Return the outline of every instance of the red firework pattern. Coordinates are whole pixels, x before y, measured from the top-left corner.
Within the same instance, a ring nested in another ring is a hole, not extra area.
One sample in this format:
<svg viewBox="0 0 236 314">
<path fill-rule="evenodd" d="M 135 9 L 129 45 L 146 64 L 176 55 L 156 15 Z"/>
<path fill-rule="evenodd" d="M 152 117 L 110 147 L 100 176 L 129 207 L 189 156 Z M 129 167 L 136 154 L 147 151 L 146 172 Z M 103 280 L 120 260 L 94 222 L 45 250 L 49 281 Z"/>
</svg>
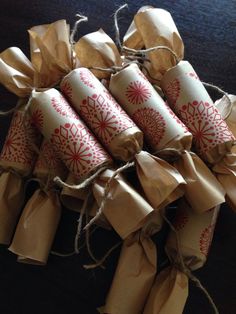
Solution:
<svg viewBox="0 0 236 314">
<path fill-rule="evenodd" d="M 197 80 L 199 80 L 199 78 L 197 74 L 193 72 L 189 72 L 185 74 Z"/>
<path fill-rule="evenodd" d="M 61 162 L 57 155 L 53 149 L 51 143 L 47 141 L 44 141 L 40 149 L 40 153 L 36 163 L 35 166 L 34 171 L 37 171 L 37 169 L 49 169 L 54 171 Z"/>
<path fill-rule="evenodd" d="M 173 223 L 174 226 L 177 231 L 178 231 L 184 228 L 186 224 L 187 224 L 189 220 L 188 216 L 186 212 L 182 210 L 182 212 L 180 209 L 180 212 L 178 212 Z"/>
<path fill-rule="evenodd" d="M 39 135 L 35 127 L 32 123 L 30 117 L 26 116 L 25 118 L 22 112 L 16 112 L 13 117 L 3 148 L 1 153 L 0 160 L 17 163 L 24 165 L 28 167 L 32 167 L 34 160 L 35 154 L 30 145 L 33 141 L 35 144 L 39 142 Z"/>
<path fill-rule="evenodd" d="M 37 129 L 41 130 L 43 126 L 44 121 L 43 121 L 44 119 L 42 110 L 38 109 L 37 109 L 33 111 L 31 115 L 31 120 L 33 124 L 37 127 Z"/>
<path fill-rule="evenodd" d="M 178 79 L 175 79 L 165 88 L 164 92 L 168 100 L 168 101 L 171 105 L 174 109 L 174 107 L 176 104 L 176 102 L 180 94 L 180 83 Z"/>
<path fill-rule="evenodd" d="M 83 68 L 83 70 L 81 67 L 80 72 L 80 78 L 81 80 L 84 84 L 85 85 L 93 89 L 95 88 L 94 84 L 93 83 L 94 77 L 92 73 L 87 69 Z"/>
<path fill-rule="evenodd" d="M 80 123 L 76 122 L 71 124 L 70 123 L 66 123 L 55 129 L 54 133 L 51 137 L 51 142 L 62 159 L 65 163 L 68 169 L 75 175 L 80 177 L 84 175 L 88 175 L 90 171 L 95 170 L 97 166 L 104 162 L 109 160 L 109 157 L 99 144 L 96 141 L 90 132 Z"/>
<path fill-rule="evenodd" d="M 181 121 L 171 109 L 168 104 L 169 103 L 165 103 L 165 105 L 167 109 L 169 112 L 169 113 L 172 117 L 177 123 L 177 124 L 182 125 L 180 126 L 184 129 L 184 133 L 188 133 L 189 131 L 185 124 Z"/>
<path fill-rule="evenodd" d="M 201 234 L 199 243 L 200 247 L 200 252 L 206 256 L 208 255 L 209 249 L 212 241 L 214 228 L 215 228 L 215 224 L 213 224 L 204 229 Z"/>
<path fill-rule="evenodd" d="M 80 109 L 80 115 L 102 142 L 106 145 L 108 145 L 114 137 L 118 134 L 131 127 L 135 126 L 133 122 L 111 96 L 108 96 L 108 93 L 104 93 L 100 94 L 93 94 L 92 97 L 88 96 L 82 102 Z"/>
<path fill-rule="evenodd" d="M 235 139 L 224 120 L 222 118 L 219 112 L 215 107 L 215 106 L 203 101 L 194 101 L 191 103 L 186 104 L 188 105 L 183 105 L 179 111 L 180 117 L 187 126 L 193 135 L 196 147 L 199 152 L 205 152 L 211 149 L 217 145 L 225 142 L 230 141 Z"/>
<path fill-rule="evenodd" d="M 143 132 L 148 143 L 154 148 L 159 144 L 163 137 L 165 133 L 166 127 L 166 123 L 162 115 L 157 111 L 152 108 L 142 108 L 137 110 L 136 110 L 132 117 L 134 121 Z"/>
<path fill-rule="evenodd" d="M 68 81 L 66 80 L 64 80 L 62 85 L 61 86 L 61 92 L 65 95 L 66 95 L 69 100 L 71 100 L 73 96 L 73 92 L 72 87 Z"/>
<path fill-rule="evenodd" d="M 75 112 L 74 111 L 70 106 L 62 95 L 61 94 L 58 100 L 56 97 L 53 97 L 51 100 L 52 107 L 60 114 L 65 117 L 76 119 L 78 120 L 79 119 Z"/>
<path fill-rule="evenodd" d="M 125 94 L 127 98 L 130 103 L 136 105 L 141 104 L 147 101 L 151 96 L 151 91 L 148 85 L 144 80 L 142 81 L 138 81 L 138 80 L 130 83 L 127 88 Z"/>
</svg>

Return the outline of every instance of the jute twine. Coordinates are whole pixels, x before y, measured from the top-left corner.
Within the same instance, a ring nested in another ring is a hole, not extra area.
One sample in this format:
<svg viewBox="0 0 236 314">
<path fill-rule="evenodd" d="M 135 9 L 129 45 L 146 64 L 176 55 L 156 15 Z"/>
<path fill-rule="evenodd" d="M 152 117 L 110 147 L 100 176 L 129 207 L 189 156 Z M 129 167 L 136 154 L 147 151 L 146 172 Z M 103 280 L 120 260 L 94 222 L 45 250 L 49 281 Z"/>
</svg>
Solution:
<svg viewBox="0 0 236 314">
<path fill-rule="evenodd" d="M 78 28 L 81 23 L 86 22 L 88 21 L 88 17 L 87 17 L 83 15 L 78 13 L 77 15 L 76 13 L 77 20 L 74 25 L 71 32 L 70 36 L 71 54 L 71 65 L 73 70 L 76 66 L 76 55 L 74 51 L 74 44 L 76 43 L 75 39 L 76 33 L 77 35 Z"/>
<path fill-rule="evenodd" d="M 161 211 L 164 220 L 166 221 L 170 228 L 174 233 L 176 238 L 177 252 L 178 256 L 178 260 L 174 263 L 174 267 L 175 267 L 186 275 L 200 290 L 204 293 L 210 304 L 215 314 L 219 314 L 219 312 L 212 298 L 207 290 L 202 284 L 198 278 L 192 273 L 190 268 L 185 264 L 183 256 L 181 250 L 180 245 L 180 241 L 179 237 L 178 232 L 174 226 L 171 222 L 167 217 L 163 211 Z"/>
</svg>

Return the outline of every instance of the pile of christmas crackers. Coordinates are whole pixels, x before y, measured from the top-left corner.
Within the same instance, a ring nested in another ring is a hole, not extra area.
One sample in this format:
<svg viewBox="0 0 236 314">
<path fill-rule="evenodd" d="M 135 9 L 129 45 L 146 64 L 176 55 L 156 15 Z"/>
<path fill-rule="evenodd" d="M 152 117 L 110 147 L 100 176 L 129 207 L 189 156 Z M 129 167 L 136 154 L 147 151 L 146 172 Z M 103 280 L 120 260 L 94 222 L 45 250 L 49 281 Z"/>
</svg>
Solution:
<svg viewBox="0 0 236 314">
<path fill-rule="evenodd" d="M 62 204 L 71 210 L 88 212 L 91 220 L 86 227 L 96 224 L 113 228 L 122 239 L 122 247 L 116 271 L 102 313 L 115 314 L 127 314 L 182 313 L 188 296 L 188 273 L 203 266 L 206 261 L 221 203 L 226 201 L 232 209 L 236 210 L 236 148 L 235 144 L 236 126 L 234 115 L 235 96 L 226 96 L 214 103 L 189 61 L 184 61 L 184 45 L 170 13 L 164 10 L 146 6 L 139 10 L 128 30 L 120 47 L 101 29 L 83 36 L 76 43 L 71 39 L 69 27 L 64 19 L 51 24 L 32 27 L 29 31 L 31 61 L 19 48 L 11 47 L 0 53 L 0 83 L 19 98 L 0 157 L 0 243 L 9 246 L 9 250 L 16 254 L 19 262 L 32 263 L 42 265 L 46 264 L 60 219 Z M 177 211 L 164 248 L 170 260 L 170 266 L 157 273 L 157 248 L 151 237 L 162 228 L 166 208 L 176 200 Z M 39 186 L 26 204 L 24 202 L 26 182 L 30 180 L 36 180 Z M 129 181 L 130 172 L 135 174 L 136 182 Z"/>
</svg>

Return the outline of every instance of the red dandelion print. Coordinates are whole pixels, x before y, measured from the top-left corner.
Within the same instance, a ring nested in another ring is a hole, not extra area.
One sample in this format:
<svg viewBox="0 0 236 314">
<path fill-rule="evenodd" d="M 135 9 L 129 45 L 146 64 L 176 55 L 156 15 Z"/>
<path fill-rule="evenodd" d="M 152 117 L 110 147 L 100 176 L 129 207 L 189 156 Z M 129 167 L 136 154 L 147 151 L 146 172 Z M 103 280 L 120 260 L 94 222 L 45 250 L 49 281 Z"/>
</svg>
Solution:
<svg viewBox="0 0 236 314">
<path fill-rule="evenodd" d="M 136 105 L 141 104 L 148 100 L 151 96 L 151 91 L 145 82 L 139 81 L 134 81 L 130 83 L 127 88 L 125 94 L 127 98 L 130 103 Z"/>
<path fill-rule="evenodd" d="M 39 156 L 35 165 L 34 171 L 37 171 L 37 169 L 49 169 L 53 171 L 56 170 L 57 166 L 61 163 L 57 155 L 53 149 L 51 144 L 47 141 L 44 141 L 40 149 L 40 153 Z"/>
<path fill-rule="evenodd" d="M 176 122 L 184 129 L 184 133 L 189 133 L 189 131 L 185 124 L 181 121 L 171 109 L 168 104 L 169 103 L 165 103 L 166 108 L 169 112 L 169 113 L 175 121 Z"/>
<path fill-rule="evenodd" d="M 22 165 L 27 165 L 27 167 L 32 167 L 35 159 L 35 154 L 32 149 L 31 142 L 38 144 L 40 138 L 35 126 L 32 125 L 30 116 L 24 116 L 23 112 L 16 112 L 13 117 L 7 136 L 6 140 L 3 147 L 0 158 L 1 160 L 11 162 L 18 163 Z"/>
<path fill-rule="evenodd" d="M 197 74 L 193 72 L 189 72 L 185 74 L 197 80 L 199 80 L 199 78 Z"/>
<path fill-rule="evenodd" d="M 165 133 L 166 127 L 166 123 L 162 115 L 157 111 L 152 108 L 143 108 L 136 110 L 132 117 L 133 120 L 143 132 L 146 139 L 149 144 L 152 148 L 156 148 L 156 145 L 158 145 L 162 139 Z"/>
<path fill-rule="evenodd" d="M 42 111 L 39 109 L 37 109 L 33 111 L 31 115 L 31 120 L 33 124 L 37 129 L 41 130 L 43 126 L 43 121 L 44 119 Z"/>
<path fill-rule="evenodd" d="M 93 83 L 94 77 L 92 73 L 87 69 L 83 68 L 81 68 L 80 71 L 80 78 L 81 80 L 84 84 L 85 85 L 93 89 L 95 88 L 94 84 Z"/>
<path fill-rule="evenodd" d="M 93 94 L 90 98 L 90 96 L 83 100 L 80 109 L 80 115 L 98 137 L 102 141 L 104 145 L 108 145 L 115 136 L 125 130 L 129 128 L 134 126 L 133 122 L 122 109 L 109 94 L 104 92 L 100 94 Z"/>
<path fill-rule="evenodd" d="M 201 234 L 200 239 L 200 243 L 199 241 L 200 247 L 200 252 L 206 256 L 208 255 L 209 249 L 212 241 L 214 228 L 215 228 L 215 224 L 213 224 L 204 229 Z"/>
<path fill-rule="evenodd" d="M 182 121 L 186 124 L 189 130 L 193 135 L 196 147 L 199 152 L 205 152 L 213 148 L 218 144 L 224 143 L 228 141 L 235 140 L 235 138 L 222 118 L 219 112 L 214 105 L 210 105 L 208 102 L 200 101 L 194 101 L 191 103 L 186 104 L 188 105 L 183 105 L 179 111 L 180 117 Z"/>
<path fill-rule="evenodd" d="M 63 85 L 61 85 L 61 90 L 64 95 L 70 100 L 71 100 L 73 96 L 73 92 L 72 87 L 68 81 L 66 80 L 64 80 L 63 83 Z"/>
<path fill-rule="evenodd" d="M 109 157 L 86 127 L 79 123 L 67 123 L 54 130 L 54 133 L 51 137 L 51 142 L 63 161 L 64 161 L 69 170 L 73 172 L 75 175 L 80 177 L 88 174 L 91 170 L 95 168 L 100 164 L 108 160 L 110 160 Z"/>
<path fill-rule="evenodd" d="M 180 82 L 176 79 L 175 79 L 165 88 L 164 92 L 168 100 L 168 101 L 171 105 L 174 109 L 174 107 L 176 104 L 176 102 L 180 94 Z"/>
<path fill-rule="evenodd" d="M 188 217 L 187 213 L 183 210 L 182 211 L 180 210 L 177 214 L 175 219 L 173 223 L 174 226 L 177 231 L 178 231 L 184 228 L 188 221 L 189 220 Z"/>
<path fill-rule="evenodd" d="M 78 120 L 78 117 L 74 110 L 73 110 L 62 95 L 60 95 L 60 99 L 58 100 L 57 98 L 53 97 L 51 100 L 52 107 L 61 115 L 65 117 L 73 118 Z"/>
</svg>

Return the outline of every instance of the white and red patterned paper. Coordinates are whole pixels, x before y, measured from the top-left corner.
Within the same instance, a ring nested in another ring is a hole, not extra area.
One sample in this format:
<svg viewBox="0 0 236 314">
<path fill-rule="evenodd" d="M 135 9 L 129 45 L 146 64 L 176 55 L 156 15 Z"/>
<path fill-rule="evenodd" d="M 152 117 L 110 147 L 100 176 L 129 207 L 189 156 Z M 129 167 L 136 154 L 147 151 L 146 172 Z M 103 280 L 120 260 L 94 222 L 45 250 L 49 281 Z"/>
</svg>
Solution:
<svg viewBox="0 0 236 314">
<path fill-rule="evenodd" d="M 24 115 L 23 111 L 18 111 L 14 113 L 9 129 L 2 151 L 0 157 L 0 166 L 4 168 L 10 168 L 21 173 L 23 175 L 27 175 L 31 172 L 35 162 L 36 154 L 33 148 L 32 143 L 36 146 L 39 144 L 41 138 L 40 134 L 34 125 L 30 116 Z"/>
<path fill-rule="evenodd" d="M 186 264 L 188 266 L 193 270 L 194 270 L 200 267 L 205 263 L 210 247 L 212 240 L 217 219 L 219 211 L 219 205 L 213 208 L 204 213 L 198 214 L 191 209 L 187 203 L 183 202 L 178 209 L 173 224 L 178 233 L 180 244 L 180 249 Z M 166 247 L 167 252 L 170 257 L 175 261 L 178 256 L 176 242 L 176 237 L 175 232 L 171 231 L 167 240 Z"/>
<path fill-rule="evenodd" d="M 112 97 L 101 82 L 86 68 L 80 68 L 74 70 L 63 79 L 60 86 L 62 91 L 67 97 L 70 102 L 86 123 L 99 139 L 108 149 L 113 139 L 127 129 L 137 126 L 134 123 Z"/>
<path fill-rule="evenodd" d="M 40 148 L 40 150 L 39 155 L 35 164 L 34 170 L 33 173 L 36 177 L 43 177 L 43 178 L 52 180 L 55 176 L 58 176 L 63 179 L 66 177 L 67 173 L 65 166 L 60 159 L 53 149 L 53 148 L 50 142 L 46 140 L 44 140 Z"/>
<path fill-rule="evenodd" d="M 30 110 L 31 115 L 34 117 L 34 120 L 39 121 L 38 125 L 40 130 L 44 136 L 52 145 L 54 150 L 72 173 L 79 178 L 85 177 L 105 163 L 111 162 L 110 157 L 98 142 L 82 121 L 70 106 L 62 95 L 55 89 L 50 89 L 44 92 L 33 92 Z M 37 120 L 36 116 L 40 118 Z"/>
<path fill-rule="evenodd" d="M 158 150 L 163 148 L 172 140 L 178 137 L 189 136 L 190 134 L 185 126 L 165 103 L 152 86 L 151 84 L 139 69 L 137 65 L 132 64 L 111 77 L 110 84 L 110 90 L 112 94 L 118 101 L 132 119 L 143 132 L 147 142 L 153 150 Z"/>
<path fill-rule="evenodd" d="M 162 80 L 162 87 L 169 104 L 182 121 L 186 124 L 189 130 L 193 135 L 196 149 L 199 154 L 203 154 L 211 150 L 219 144 L 234 141 L 235 139 L 224 120 L 222 118 L 220 113 L 214 104 L 208 93 L 192 67 L 187 61 L 181 61 L 178 65 L 167 71 Z"/>
</svg>

